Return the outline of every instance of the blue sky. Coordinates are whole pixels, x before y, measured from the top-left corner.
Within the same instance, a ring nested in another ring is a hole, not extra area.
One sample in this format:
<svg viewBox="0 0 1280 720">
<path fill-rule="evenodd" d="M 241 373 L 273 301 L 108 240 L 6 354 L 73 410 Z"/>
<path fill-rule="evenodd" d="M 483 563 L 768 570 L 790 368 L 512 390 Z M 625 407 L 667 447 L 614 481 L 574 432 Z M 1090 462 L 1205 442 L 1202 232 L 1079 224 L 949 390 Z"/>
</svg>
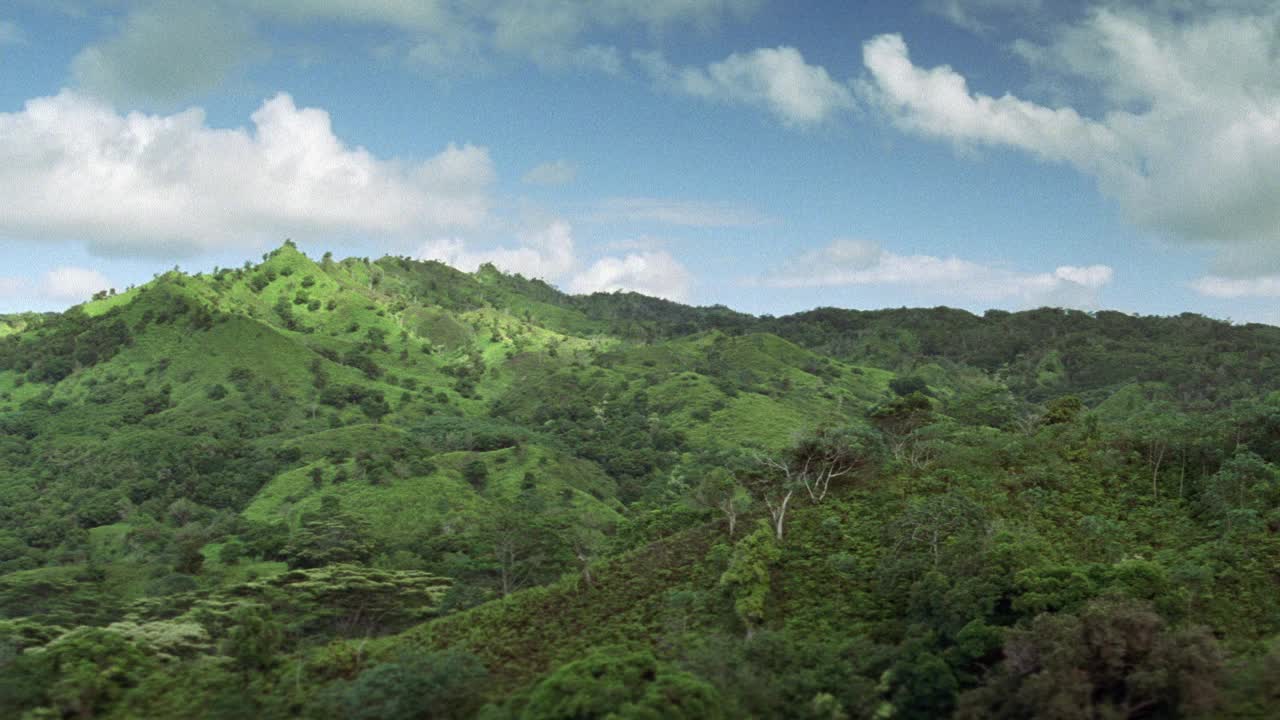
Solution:
<svg viewBox="0 0 1280 720">
<path fill-rule="evenodd" d="M 100 288 L 138 284 L 175 265 L 193 271 L 240 264 L 291 237 L 308 253 L 368 256 L 390 253 L 442 260 L 469 270 L 483 262 L 546 279 L 571 292 L 630 289 L 689 302 L 778 314 L 824 305 L 861 308 L 947 305 L 975 310 L 1050 305 L 1156 314 L 1191 311 L 1242 322 L 1280 322 L 1280 6 L 1259 0 L 1052 2 L 1048 0 L 949 0 L 785 3 L 774 0 L 371 0 L 11 1 L 0 8 L 0 311 L 64 308 Z"/>
</svg>

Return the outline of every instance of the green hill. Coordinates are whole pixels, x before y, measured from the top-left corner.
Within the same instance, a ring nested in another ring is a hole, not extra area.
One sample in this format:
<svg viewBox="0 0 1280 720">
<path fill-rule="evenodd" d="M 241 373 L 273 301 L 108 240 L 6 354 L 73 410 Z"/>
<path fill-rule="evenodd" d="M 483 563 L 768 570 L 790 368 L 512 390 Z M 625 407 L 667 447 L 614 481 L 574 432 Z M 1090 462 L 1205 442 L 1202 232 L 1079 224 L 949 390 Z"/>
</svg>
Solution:
<svg viewBox="0 0 1280 720">
<path fill-rule="evenodd" d="M 7 717 L 681 717 L 914 718 L 953 717 L 1274 717 L 1280 699 L 1280 328 L 1223 323 L 1192 315 L 1149 317 L 1045 309 L 977 315 L 947 308 L 858 311 L 824 308 L 777 319 L 626 294 L 577 295 L 487 266 L 472 274 L 405 258 L 312 260 L 287 243 L 255 264 L 190 276 L 177 271 L 60 313 L 0 316 L 0 715 Z"/>
</svg>

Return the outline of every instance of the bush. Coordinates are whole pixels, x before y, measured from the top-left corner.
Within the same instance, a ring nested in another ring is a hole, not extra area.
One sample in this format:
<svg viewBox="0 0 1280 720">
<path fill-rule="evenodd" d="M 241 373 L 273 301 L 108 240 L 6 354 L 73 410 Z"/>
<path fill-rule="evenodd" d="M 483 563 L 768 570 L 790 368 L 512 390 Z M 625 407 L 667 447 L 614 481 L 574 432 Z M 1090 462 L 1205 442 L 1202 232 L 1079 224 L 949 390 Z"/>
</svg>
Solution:
<svg viewBox="0 0 1280 720">
<path fill-rule="evenodd" d="M 689 674 L 659 663 L 648 650 L 629 650 L 617 647 L 605 647 L 596 650 L 585 658 L 562 666 L 534 687 L 524 717 L 572 720 L 577 718 L 604 717 L 623 719 L 640 718 L 706 719 L 723 717 L 718 694 L 709 684 Z"/>
<path fill-rule="evenodd" d="M 355 720 L 412 720 L 418 718 L 436 718 L 447 720 L 473 717 L 481 705 L 482 685 L 488 673 L 475 656 L 461 651 L 445 651 L 413 657 L 405 657 L 396 662 L 377 665 L 364 672 L 347 686 L 341 695 L 339 704 L 343 711 L 341 716 Z"/>
</svg>

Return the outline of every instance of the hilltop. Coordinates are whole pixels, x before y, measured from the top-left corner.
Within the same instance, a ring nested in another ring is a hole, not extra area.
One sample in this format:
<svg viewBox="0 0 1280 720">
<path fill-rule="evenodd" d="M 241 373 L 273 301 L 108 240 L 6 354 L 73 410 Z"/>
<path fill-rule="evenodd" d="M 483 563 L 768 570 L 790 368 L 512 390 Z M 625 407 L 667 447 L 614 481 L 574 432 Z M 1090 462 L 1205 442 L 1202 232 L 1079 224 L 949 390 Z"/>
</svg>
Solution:
<svg viewBox="0 0 1280 720">
<path fill-rule="evenodd" d="M 1280 327 L 1222 323 L 1199 316 L 1148 317 L 1051 309 L 975 314 L 947 308 L 862 311 L 824 308 L 776 319 L 622 293 L 579 296 L 486 266 L 474 273 L 405 258 L 308 258 L 289 242 L 252 264 L 195 275 L 174 272 L 59 313 L 0 316 L 0 711 L 11 716 L 214 717 L 619 717 L 1024 717 L 1069 708 L 1090 717 L 1269 716 L 1279 707 L 1280 663 Z"/>
</svg>

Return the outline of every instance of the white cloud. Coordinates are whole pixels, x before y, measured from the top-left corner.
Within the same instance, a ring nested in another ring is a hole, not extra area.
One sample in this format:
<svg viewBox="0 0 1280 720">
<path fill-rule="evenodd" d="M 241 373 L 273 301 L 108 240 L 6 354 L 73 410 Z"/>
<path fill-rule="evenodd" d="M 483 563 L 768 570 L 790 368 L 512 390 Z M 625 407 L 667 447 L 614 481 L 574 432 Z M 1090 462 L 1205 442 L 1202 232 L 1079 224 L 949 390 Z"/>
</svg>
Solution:
<svg viewBox="0 0 1280 720">
<path fill-rule="evenodd" d="M 468 272 L 473 272 L 481 265 L 490 263 L 501 270 L 550 281 L 560 278 L 572 271 L 577 264 L 571 227 L 563 221 L 555 221 L 543 229 L 522 235 L 518 246 L 478 250 L 471 249 L 464 240 L 454 238 L 429 241 L 422 246 L 416 254 L 417 259 L 439 261 Z"/>
<path fill-rule="evenodd" d="M 600 259 L 584 271 L 573 278 L 569 285 L 570 291 L 576 294 L 585 294 L 600 292 L 630 291 L 680 302 L 687 300 L 693 281 L 691 273 L 671 255 L 664 251 L 631 254 L 621 257 L 608 257 Z"/>
<path fill-rule="evenodd" d="M 1192 283 L 1192 288 L 1201 295 L 1217 298 L 1234 299 L 1250 297 L 1263 298 L 1280 298 L 1280 275 L 1270 275 L 1248 278 L 1236 278 L 1210 275 L 1198 279 Z"/>
<path fill-rule="evenodd" d="M 153 100 L 175 102 L 216 87 L 232 70 L 258 54 L 252 30 L 246 19 L 212 5 L 179 3 L 167 3 L 147 6 L 130 14 L 118 34 L 101 43 L 85 47 L 72 61 L 72 74 L 81 89 L 96 96 L 123 103 Z"/>
<path fill-rule="evenodd" d="M 573 293 L 631 291 L 678 301 L 686 300 L 693 283 L 693 275 L 666 251 L 656 250 L 629 253 L 621 257 L 611 255 L 602 257 L 583 269 L 574 244 L 571 226 L 557 219 L 538 231 L 520 234 L 515 245 L 476 249 L 471 243 L 457 238 L 433 240 L 424 244 L 416 254 L 417 259 L 439 261 L 471 273 L 484 264 L 489 262 L 501 270 L 560 284 Z"/>
<path fill-rule="evenodd" d="M 1280 6 L 1249 3 L 1189 15 L 1171 12 L 1097 9 L 1080 23 L 1057 32 L 1055 41 L 1043 47 L 1020 43 L 1020 52 L 1044 73 L 1087 83 L 1109 109 L 1089 119 L 1071 107 L 1051 108 L 1007 94 L 996 99 L 970 90 L 964 77 L 946 65 L 927 70 L 913 65 L 901 36 L 881 35 L 864 44 L 864 61 L 870 75 L 863 92 L 905 130 L 961 144 L 1013 147 L 1049 161 L 1066 163 L 1097 179 L 1103 192 L 1119 201 L 1134 221 L 1174 239 L 1220 247 L 1248 245 L 1258 252 L 1280 253 L 1280 111 Z"/>
<path fill-rule="evenodd" d="M 1070 108 L 1050 109 L 1007 95 L 997 98 L 970 92 L 965 78 L 946 66 L 926 70 L 916 67 L 909 58 L 906 44 L 900 35 L 879 35 L 864 45 L 864 62 L 875 83 L 863 91 L 902 127 L 923 134 L 946 138 L 961 143 L 1007 145 L 1031 152 L 1047 160 L 1071 162 L 1090 170 L 1117 160 L 1123 149 L 1120 139 L 1104 125 L 1087 120 Z"/>
<path fill-rule="evenodd" d="M 695 201 L 644 197 L 617 197 L 603 200 L 598 203 L 591 219 L 599 221 L 610 221 L 647 222 L 690 227 L 742 227 L 755 226 L 770 223 L 772 219 L 751 208 L 736 203 Z"/>
<path fill-rule="evenodd" d="M 99 271 L 85 268 L 63 266 L 50 271 L 44 275 L 41 285 L 41 294 L 47 298 L 60 301 L 77 302 L 89 299 L 94 293 L 111 287 L 111 281 Z"/>
<path fill-rule="evenodd" d="M 67 90 L 58 95 L 30 100 L 20 112 L 0 113 L 0 233 L 32 239 L 85 241 L 97 253 L 181 254 L 229 246 L 255 246 L 289 236 L 331 238 L 366 232 L 398 237 L 480 225 L 487 221 L 493 170 L 487 150 L 469 145 L 453 146 L 421 163 L 379 159 L 360 147 L 349 146 L 333 134 L 328 113 L 318 108 L 297 108 L 285 93 L 266 101 L 252 116 L 253 130 L 208 128 L 200 108 L 169 115 L 118 114 L 104 105 Z"/>
<path fill-rule="evenodd" d="M 564 159 L 560 159 L 540 164 L 531 169 L 522 176 L 522 183 L 544 186 L 558 186 L 570 184 L 576 179 L 578 170 L 576 165 Z"/>
<path fill-rule="evenodd" d="M 60 266 L 43 274 L 38 281 L 17 277 L 0 277 L 0 298 L 10 299 L 15 298 L 22 300 L 28 308 L 47 303 L 64 306 L 89 300 L 94 293 L 112 287 L 111 281 L 99 271 L 91 269 L 72 266 Z"/>
<path fill-rule="evenodd" d="M 806 63 L 801 53 L 794 47 L 780 46 L 776 48 L 762 48 L 746 53 L 735 53 L 704 68 L 692 67 L 677 68 L 670 65 L 661 54 L 654 52 L 633 53 L 633 57 L 648 73 L 660 88 L 712 101 L 761 107 L 770 111 L 786 125 L 802 127 L 820 124 L 838 112 L 852 109 L 855 105 L 853 94 L 848 86 L 832 79 L 824 68 Z"/>
<path fill-rule="evenodd" d="M 1054 278 L 1089 288 L 1099 288 L 1110 283 L 1114 275 L 1112 268 L 1104 265 L 1094 265 L 1085 267 L 1069 266 L 1060 266 L 1054 272 Z"/>
<path fill-rule="evenodd" d="M 1010 302 L 1027 307 L 1047 305 L 1069 307 L 1097 307 L 1098 292 L 1113 280 L 1113 270 L 1107 266 L 1061 266 L 1050 272 L 1024 273 L 953 257 L 943 258 L 927 255 L 899 255 L 883 249 L 878 243 L 865 240 L 841 239 L 793 259 L 758 281 L 765 286 L 781 288 L 807 288 L 853 286 L 902 286 L 949 298 L 989 303 Z"/>
</svg>

